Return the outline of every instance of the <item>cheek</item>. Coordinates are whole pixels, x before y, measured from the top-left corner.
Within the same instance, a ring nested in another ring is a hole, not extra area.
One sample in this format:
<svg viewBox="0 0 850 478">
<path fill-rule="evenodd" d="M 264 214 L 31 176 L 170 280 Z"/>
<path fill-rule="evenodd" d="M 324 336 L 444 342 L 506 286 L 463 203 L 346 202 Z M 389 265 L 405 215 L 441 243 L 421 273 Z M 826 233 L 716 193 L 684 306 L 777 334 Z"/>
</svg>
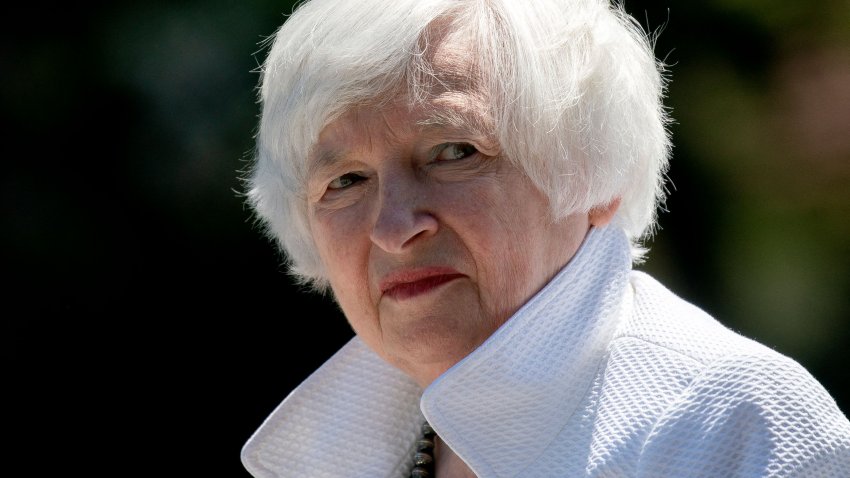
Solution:
<svg viewBox="0 0 850 478">
<path fill-rule="evenodd" d="M 329 273 L 334 274 L 338 273 L 337 269 L 344 266 L 349 262 L 357 260 L 356 253 L 359 238 L 363 235 L 361 230 L 365 221 L 357 208 L 352 207 L 336 210 L 324 210 L 318 209 L 311 212 L 310 221 L 311 232 L 321 256 Z"/>
<path fill-rule="evenodd" d="M 355 213 L 337 211 L 332 214 L 316 214 L 311 219 L 311 227 L 314 238 L 334 293 L 344 312 L 354 312 L 355 308 L 362 308 L 368 301 L 368 282 L 367 278 L 369 249 L 368 236 L 362 229 L 365 221 L 357 219 Z"/>
<path fill-rule="evenodd" d="M 509 229 L 502 229 L 493 233 L 490 237 L 483 237 L 481 250 L 477 260 L 481 274 L 481 291 L 483 302 L 490 313 L 502 320 L 513 314 L 532 294 L 531 286 L 535 279 L 533 275 L 535 259 L 527 253 L 528 248 L 535 247 L 528 243 L 526 237 L 520 235 L 520 231 Z"/>
<path fill-rule="evenodd" d="M 456 235 L 474 262 L 476 281 L 483 313 L 498 325 L 513 313 L 532 293 L 533 272 L 539 261 L 531 251 L 534 247 L 528 239 L 540 222 L 532 219 L 539 216 L 545 218 L 546 210 L 517 203 L 509 189 L 500 188 L 479 188 L 442 196 L 447 206 L 444 221 Z"/>
</svg>

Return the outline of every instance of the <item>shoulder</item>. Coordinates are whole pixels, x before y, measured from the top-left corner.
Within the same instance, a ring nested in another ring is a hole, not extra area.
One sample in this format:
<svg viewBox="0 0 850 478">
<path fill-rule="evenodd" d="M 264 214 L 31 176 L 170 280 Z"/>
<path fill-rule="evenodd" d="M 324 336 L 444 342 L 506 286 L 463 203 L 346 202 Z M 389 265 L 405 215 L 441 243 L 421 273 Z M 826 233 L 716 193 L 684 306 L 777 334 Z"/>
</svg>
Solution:
<svg viewBox="0 0 850 478">
<path fill-rule="evenodd" d="M 641 467 L 652 476 L 686 476 L 695 464 L 718 472 L 709 476 L 838 476 L 850 469 L 850 424 L 826 390 L 797 362 L 777 354 L 732 354 L 717 359 L 706 365 L 668 406 L 656 421 L 645 441 Z"/>
<path fill-rule="evenodd" d="M 638 271 L 631 271 L 630 284 L 634 292 L 629 317 L 622 323 L 617 337 L 629 337 L 659 347 L 665 348 L 688 357 L 701 365 L 705 365 L 721 357 L 736 353 L 740 353 L 758 356 L 771 356 L 777 354 L 773 350 L 730 329 L 700 308 L 679 296 L 648 274 Z"/>
<path fill-rule="evenodd" d="M 805 476 L 842 476 L 840 470 L 850 469 L 850 424 L 824 387 L 798 362 L 727 328 L 699 308 L 678 297 L 648 275 L 635 272 L 631 282 L 635 292 L 632 313 L 619 335 L 620 339 L 638 341 L 644 348 L 660 348 L 688 358 L 688 371 L 681 377 L 682 385 L 655 422 L 646 439 L 641 459 L 641 470 L 648 476 L 692 476 L 698 468 L 700 476 L 721 476 L 794 476 L 804 470 L 815 474 Z"/>
</svg>

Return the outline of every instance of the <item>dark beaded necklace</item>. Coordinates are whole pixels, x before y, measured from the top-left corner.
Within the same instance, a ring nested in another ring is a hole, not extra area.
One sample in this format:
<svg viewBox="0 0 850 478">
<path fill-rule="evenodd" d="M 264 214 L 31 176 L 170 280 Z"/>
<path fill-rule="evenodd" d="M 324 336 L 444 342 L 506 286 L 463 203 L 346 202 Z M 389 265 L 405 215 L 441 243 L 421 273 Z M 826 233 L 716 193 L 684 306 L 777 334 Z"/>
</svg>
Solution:
<svg viewBox="0 0 850 478">
<path fill-rule="evenodd" d="M 435 476 L 434 469 L 434 450 L 436 438 L 436 433 L 426 420 L 422 427 L 422 438 L 418 439 L 416 443 L 416 451 L 414 455 L 414 466 L 411 471 L 410 478 L 432 478 Z"/>
</svg>

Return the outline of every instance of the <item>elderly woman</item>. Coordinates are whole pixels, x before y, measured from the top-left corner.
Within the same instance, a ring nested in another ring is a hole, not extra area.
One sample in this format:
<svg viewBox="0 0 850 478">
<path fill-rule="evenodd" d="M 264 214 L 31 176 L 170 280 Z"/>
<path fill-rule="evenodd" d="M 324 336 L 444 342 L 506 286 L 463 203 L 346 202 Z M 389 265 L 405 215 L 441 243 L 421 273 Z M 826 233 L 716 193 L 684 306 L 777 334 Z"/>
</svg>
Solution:
<svg viewBox="0 0 850 478">
<path fill-rule="evenodd" d="M 357 335 L 279 404 L 244 447 L 241 460 L 255 477 L 334 477 L 789 476 L 846 476 L 850 467 L 850 424 L 823 387 L 796 362 L 733 332 L 631 266 L 643 256 L 642 242 L 652 231 L 670 148 L 663 104 L 664 78 L 644 32 L 620 8 L 601 0 L 419 0 L 367 1 L 313 0 L 301 5 L 277 32 L 262 74 L 262 114 L 248 196 L 260 219 L 285 252 L 291 275 L 320 292 L 330 291 Z"/>
</svg>

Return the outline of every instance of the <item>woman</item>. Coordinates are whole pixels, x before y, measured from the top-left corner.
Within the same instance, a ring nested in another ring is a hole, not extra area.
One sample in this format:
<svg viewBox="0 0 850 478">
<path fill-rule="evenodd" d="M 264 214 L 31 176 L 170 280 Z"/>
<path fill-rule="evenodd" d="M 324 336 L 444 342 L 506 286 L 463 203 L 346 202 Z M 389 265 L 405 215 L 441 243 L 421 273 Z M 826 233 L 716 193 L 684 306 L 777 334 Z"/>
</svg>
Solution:
<svg viewBox="0 0 850 478">
<path fill-rule="evenodd" d="M 670 149 L 663 105 L 664 79 L 644 33 L 625 13 L 603 1 L 410 0 L 387 2 L 310 1 L 298 8 L 277 33 L 262 72 L 262 113 L 249 192 L 251 205 L 286 254 L 292 276 L 320 291 L 331 291 L 357 336 L 285 399 L 243 448 L 243 463 L 254 476 L 441 476 L 838 476 L 850 467 L 850 424 L 821 385 L 794 361 L 734 333 L 645 274 L 630 269 L 645 253 L 640 244 L 652 231 Z"/>
</svg>

